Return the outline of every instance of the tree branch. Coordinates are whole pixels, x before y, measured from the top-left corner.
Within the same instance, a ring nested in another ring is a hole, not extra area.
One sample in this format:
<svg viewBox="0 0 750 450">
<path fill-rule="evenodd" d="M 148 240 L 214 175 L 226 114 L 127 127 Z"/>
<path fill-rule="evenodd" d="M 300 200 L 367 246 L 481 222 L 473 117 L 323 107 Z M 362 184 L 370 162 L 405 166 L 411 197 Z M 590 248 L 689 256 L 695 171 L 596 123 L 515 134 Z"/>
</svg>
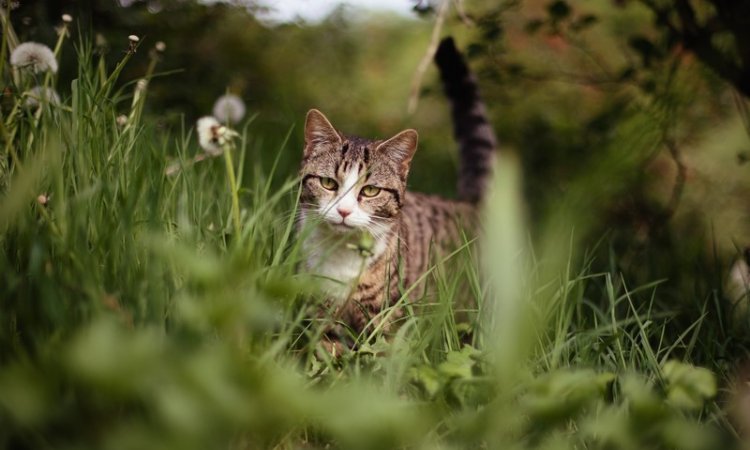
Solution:
<svg viewBox="0 0 750 450">
<path fill-rule="evenodd" d="M 681 42 L 686 49 L 694 53 L 701 61 L 715 72 L 720 77 L 731 84 L 746 97 L 750 97 L 750 75 L 750 68 L 739 65 L 712 44 L 712 32 L 699 24 L 689 0 L 674 0 L 674 6 L 680 21 L 680 28 L 670 20 L 670 9 L 661 7 L 653 0 L 641 0 L 641 3 L 648 7 L 655 14 L 657 23 L 665 26 L 674 39 Z M 730 28 L 727 23 L 723 26 Z"/>
</svg>

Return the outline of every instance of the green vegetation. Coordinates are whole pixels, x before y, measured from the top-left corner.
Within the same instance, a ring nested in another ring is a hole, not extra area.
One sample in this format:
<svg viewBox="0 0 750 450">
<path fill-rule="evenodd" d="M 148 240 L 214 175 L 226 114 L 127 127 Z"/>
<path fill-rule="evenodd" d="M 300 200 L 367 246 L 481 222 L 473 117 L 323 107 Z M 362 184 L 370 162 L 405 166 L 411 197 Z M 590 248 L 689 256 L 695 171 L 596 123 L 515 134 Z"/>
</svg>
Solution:
<svg viewBox="0 0 750 450">
<path fill-rule="evenodd" d="M 127 33 L 109 39 L 114 50 L 103 55 L 88 36 L 60 37 L 55 58 L 63 62 L 59 74 L 36 73 L 8 65 L 14 29 L 5 25 L 0 70 L 6 90 L 2 98 L 0 188 L 0 445 L 4 448 L 341 448 L 696 449 L 739 448 L 737 433 L 729 420 L 730 380 L 747 352 L 741 323 L 721 294 L 725 270 L 710 258 L 726 258 L 739 228 L 725 222 L 715 224 L 724 235 L 706 237 L 695 219 L 696 210 L 717 208 L 712 192 L 687 185 L 678 210 L 652 230 L 641 202 L 653 205 L 671 194 L 671 184 L 648 172 L 664 170 L 664 143 L 685 142 L 714 128 L 746 144 L 740 120 L 722 110 L 705 124 L 715 100 L 687 96 L 708 85 L 725 96 L 716 79 L 698 66 L 681 67 L 672 75 L 637 67 L 635 81 L 581 98 L 579 87 L 558 82 L 537 91 L 540 73 L 551 69 L 530 50 L 499 61 L 488 56 L 498 30 L 490 26 L 530 12 L 510 9 L 478 28 L 483 35 L 472 47 L 501 136 L 518 150 L 504 149 L 488 206 L 481 255 L 471 243 L 427 274 L 437 288 L 419 312 L 412 311 L 395 334 L 358 336 L 360 348 L 336 360 L 320 350 L 321 323 L 309 319 L 321 299 L 314 280 L 295 272 L 300 260 L 300 240 L 295 237 L 297 182 L 293 171 L 301 147 L 295 123 L 308 106 L 330 107 L 348 129 L 365 132 L 405 125 L 409 76 L 429 38 L 426 23 L 388 35 L 395 41 L 417 34 L 422 40 L 399 49 L 410 62 L 385 79 L 363 77 L 361 94 L 370 106 L 359 121 L 360 101 L 336 102 L 335 87 L 382 64 L 376 53 L 397 54 L 386 42 L 364 46 L 364 38 L 333 19 L 316 27 L 272 30 L 299 48 L 312 36 L 363 52 L 359 64 L 320 83 L 332 64 L 323 64 L 289 91 L 309 94 L 268 114 L 264 100 L 249 105 L 258 113 L 236 127 L 239 134 L 224 157 L 195 160 L 200 151 L 190 117 L 162 117 L 158 108 L 178 109 L 158 93 L 169 89 L 171 75 L 158 76 L 168 57 L 149 50 L 153 43 L 128 44 Z M 416 186 L 446 190 L 444 178 L 428 175 L 453 171 L 445 101 L 428 78 L 416 125 L 425 137 L 414 171 Z M 708 133 L 704 144 L 687 150 L 695 162 L 714 161 L 701 177 L 717 176 L 728 185 L 724 209 L 731 209 L 748 184 L 722 165 L 722 155 L 734 152 Z M 600 19 L 631 30 L 643 10 L 628 16 L 598 10 Z M 476 301 L 466 324 L 453 318 L 464 290 Z M 34 86 L 58 89 L 61 101 L 39 96 L 37 105 L 26 105 Z M 277 75 L 294 60 L 311 58 L 303 52 L 259 67 Z M 558 24 L 573 18 L 556 8 Z M 410 291 L 403 301 L 419 302 L 418 294 Z M 226 88 L 211 85 L 212 99 Z M 328 96 L 327 105 L 304 105 Z M 228 177 L 236 173 L 236 192 Z M 391 28 L 372 25 L 381 34 Z M 179 89 L 205 87 L 190 83 Z"/>
</svg>

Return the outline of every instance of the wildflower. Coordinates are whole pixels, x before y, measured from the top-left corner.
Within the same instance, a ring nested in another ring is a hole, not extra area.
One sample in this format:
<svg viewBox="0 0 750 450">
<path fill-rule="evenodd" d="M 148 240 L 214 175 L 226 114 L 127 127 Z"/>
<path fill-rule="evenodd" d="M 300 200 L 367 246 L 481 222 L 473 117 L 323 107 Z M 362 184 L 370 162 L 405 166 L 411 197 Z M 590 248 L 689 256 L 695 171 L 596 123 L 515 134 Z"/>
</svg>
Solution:
<svg viewBox="0 0 750 450">
<path fill-rule="evenodd" d="M 65 23 L 72 23 L 73 19 L 71 15 L 67 14 L 63 14 L 62 17 L 62 21 Z"/>
<path fill-rule="evenodd" d="M 155 50 L 160 53 L 163 53 L 166 49 L 166 44 L 162 41 L 158 41 L 155 45 Z"/>
<path fill-rule="evenodd" d="M 42 206 L 46 206 L 48 204 L 49 200 L 49 196 L 46 194 L 39 194 L 36 200 L 38 204 Z"/>
<path fill-rule="evenodd" d="M 126 115 L 122 114 L 116 117 L 116 124 L 121 127 L 124 127 L 127 123 L 128 122 L 128 118 Z"/>
<path fill-rule="evenodd" d="M 197 122 L 197 131 L 200 146 L 211 156 L 217 156 L 221 154 L 225 147 L 232 139 L 238 135 L 237 133 L 223 125 L 214 117 L 210 116 L 201 117 Z"/>
<path fill-rule="evenodd" d="M 137 47 L 140 40 L 138 36 L 134 35 L 130 35 L 129 37 L 128 35 L 129 45 L 129 50 L 127 50 L 131 53 L 135 53 Z"/>
<path fill-rule="evenodd" d="M 244 117 L 246 109 L 243 101 L 238 96 L 231 94 L 227 94 L 218 98 L 215 103 L 213 109 L 213 114 L 220 122 L 236 124 Z"/>
<path fill-rule="evenodd" d="M 35 108 L 39 106 L 43 103 L 46 103 L 52 105 L 60 105 L 60 97 L 54 89 L 50 87 L 36 86 L 25 93 L 26 97 L 24 104 L 26 108 Z"/>
<path fill-rule="evenodd" d="M 25 42 L 16 47 L 11 54 L 10 61 L 12 65 L 23 68 L 29 68 L 36 73 L 50 71 L 55 74 L 58 68 L 58 64 L 51 49 L 45 45 L 33 42 Z"/>
</svg>

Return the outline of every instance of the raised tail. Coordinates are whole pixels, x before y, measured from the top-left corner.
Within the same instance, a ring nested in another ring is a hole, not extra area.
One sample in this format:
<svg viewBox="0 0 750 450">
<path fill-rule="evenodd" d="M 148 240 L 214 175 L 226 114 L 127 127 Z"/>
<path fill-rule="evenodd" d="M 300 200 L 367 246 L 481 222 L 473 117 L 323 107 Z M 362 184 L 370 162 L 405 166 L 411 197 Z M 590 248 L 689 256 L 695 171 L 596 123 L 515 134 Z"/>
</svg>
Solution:
<svg viewBox="0 0 750 450">
<path fill-rule="evenodd" d="M 461 200 L 476 203 L 482 201 L 492 170 L 492 162 L 497 144 L 497 139 L 487 117 L 486 109 L 479 95 L 477 80 L 470 71 L 462 55 L 456 48 L 452 38 L 448 37 L 441 41 L 434 58 L 439 69 L 445 92 L 452 105 L 452 116 L 454 127 L 454 136 L 459 145 L 460 167 L 458 193 Z"/>
</svg>

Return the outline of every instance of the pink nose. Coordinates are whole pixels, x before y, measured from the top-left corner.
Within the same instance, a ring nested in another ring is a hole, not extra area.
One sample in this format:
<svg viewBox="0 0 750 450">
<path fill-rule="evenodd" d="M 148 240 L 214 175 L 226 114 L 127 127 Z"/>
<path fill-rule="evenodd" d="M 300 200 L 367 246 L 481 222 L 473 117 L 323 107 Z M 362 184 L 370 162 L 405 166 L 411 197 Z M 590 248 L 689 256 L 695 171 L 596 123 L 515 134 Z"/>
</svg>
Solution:
<svg viewBox="0 0 750 450">
<path fill-rule="evenodd" d="M 338 207 L 340 208 L 337 208 L 338 213 L 340 214 L 342 218 L 346 218 L 347 216 L 351 214 L 352 211 L 347 209 L 342 208 Z"/>
</svg>

